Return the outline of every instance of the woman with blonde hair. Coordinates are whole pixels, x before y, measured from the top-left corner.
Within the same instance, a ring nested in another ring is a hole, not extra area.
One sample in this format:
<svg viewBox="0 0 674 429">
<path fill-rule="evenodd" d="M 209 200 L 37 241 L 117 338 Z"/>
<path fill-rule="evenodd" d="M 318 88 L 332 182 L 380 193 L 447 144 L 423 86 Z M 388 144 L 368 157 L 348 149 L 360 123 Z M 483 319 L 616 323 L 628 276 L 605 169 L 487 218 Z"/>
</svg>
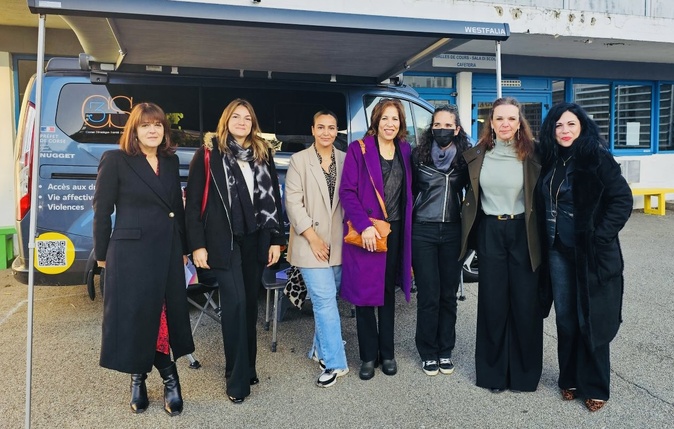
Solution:
<svg viewBox="0 0 674 429">
<path fill-rule="evenodd" d="M 218 282 L 222 311 L 221 321 L 226 364 L 227 395 L 233 403 L 242 403 L 250 393 L 250 386 L 259 383 L 256 367 L 257 339 L 257 303 L 263 268 L 279 262 L 280 248 L 285 242 L 281 217 L 281 201 L 278 179 L 270 146 L 259 136 L 260 130 L 253 108 L 247 100 L 235 99 L 224 110 L 215 133 L 206 134 L 203 146 L 197 150 L 191 163 L 186 192 L 186 218 L 188 243 L 195 266 L 211 270 Z"/>
</svg>

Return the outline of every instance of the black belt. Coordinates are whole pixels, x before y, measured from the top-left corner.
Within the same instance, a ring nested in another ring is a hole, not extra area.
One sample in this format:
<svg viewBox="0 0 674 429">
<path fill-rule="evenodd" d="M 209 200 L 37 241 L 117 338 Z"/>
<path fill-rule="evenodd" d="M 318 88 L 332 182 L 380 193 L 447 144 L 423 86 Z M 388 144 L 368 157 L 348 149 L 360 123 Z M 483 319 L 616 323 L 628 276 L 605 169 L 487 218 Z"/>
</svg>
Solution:
<svg viewBox="0 0 674 429">
<path fill-rule="evenodd" d="M 490 218 L 494 218 L 498 220 L 515 220 L 524 219 L 526 214 L 522 213 L 521 214 L 511 215 L 506 214 L 502 215 L 486 215 L 485 213 L 485 216 Z"/>
</svg>

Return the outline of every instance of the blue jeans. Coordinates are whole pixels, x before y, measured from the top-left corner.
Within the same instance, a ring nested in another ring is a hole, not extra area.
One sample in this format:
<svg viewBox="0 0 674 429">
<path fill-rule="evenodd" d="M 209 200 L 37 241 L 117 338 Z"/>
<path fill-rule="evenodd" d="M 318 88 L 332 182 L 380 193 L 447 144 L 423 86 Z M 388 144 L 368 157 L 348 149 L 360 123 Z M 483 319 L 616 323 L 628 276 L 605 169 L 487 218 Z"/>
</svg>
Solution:
<svg viewBox="0 0 674 429">
<path fill-rule="evenodd" d="M 327 268 L 299 268 L 306 285 L 313 309 L 315 324 L 315 333 L 312 347 L 308 354 L 310 358 L 315 354 L 324 361 L 327 369 L 347 369 L 347 364 L 344 346 L 342 339 L 340 317 L 337 304 L 337 295 L 341 281 L 341 265 Z"/>
</svg>

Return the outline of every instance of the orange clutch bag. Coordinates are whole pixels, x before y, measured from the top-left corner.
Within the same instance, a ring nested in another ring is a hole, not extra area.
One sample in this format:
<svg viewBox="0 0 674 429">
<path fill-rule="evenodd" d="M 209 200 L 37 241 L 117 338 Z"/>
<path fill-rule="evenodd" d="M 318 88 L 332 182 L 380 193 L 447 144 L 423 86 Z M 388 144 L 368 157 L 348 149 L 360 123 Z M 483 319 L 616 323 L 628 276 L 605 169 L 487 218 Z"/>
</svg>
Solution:
<svg viewBox="0 0 674 429">
<path fill-rule="evenodd" d="M 380 239 L 376 239 L 376 243 L 375 252 L 387 252 L 387 236 L 390 234 L 391 230 L 390 224 L 386 221 L 372 218 L 370 218 L 376 230 L 377 230 L 381 237 Z M 363 247 L 362 237 L 354 228 L 350 220 L 347 222 L 348 228 L 348 232 L 344 238 L 344 242 L 350 244 L 361 247 Z"/>
</svg>

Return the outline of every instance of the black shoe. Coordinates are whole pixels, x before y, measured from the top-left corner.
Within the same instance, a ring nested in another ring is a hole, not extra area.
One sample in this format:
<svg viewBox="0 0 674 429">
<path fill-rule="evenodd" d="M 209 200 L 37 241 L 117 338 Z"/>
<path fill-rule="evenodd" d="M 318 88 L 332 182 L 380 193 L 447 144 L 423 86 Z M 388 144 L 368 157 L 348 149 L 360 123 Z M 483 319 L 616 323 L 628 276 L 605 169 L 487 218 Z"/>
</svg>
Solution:
<svg viewBox="0 0 674 429">
<path fill-rule="evenodd" d="M 243 403 L 245 398 L 239 398 L 231 396 L 228 396 L 228 397 L 231 402 L 235 404 L 239 404 Z"/>
<path fill-rule="evenodd" d="M 147 374 L 131 374 L 131 397 L 130 406 L 133 413 L 141 413 L 145 411 L 149 404 L 146 385 L 145 381 L 147 377 Z"/>
<path fill-rule="evenodd" d="M 251 386 L 259 384 L 260 381 L 258 377 L 254 377 L 250 379 L 250 384 Z"/>
<path fill-rule="evenodd" d="M 361 380 L 369 380 L 374 377 L 375 373 L 374 369 L 377 366 L 376 361 L 364 361 L 361 365 L 359 376 Z"/>
<path fill-rule="evenodd" d="M 382 372 L 387 375 L 391 376 L 396 374 L 397 372 L 397 364 L 395 360 L 396 359 L 383 359 L 382 362 Z"/>
<path fill-rule="evenodd" d="M 175 416 L 181 414 L 183 407 L 183 402 L 177 369 L 175 363 L 168 367 L 158 370 L 163 380 L 164 386 L 164 410 L 171 416 Z"/>
</svg>

